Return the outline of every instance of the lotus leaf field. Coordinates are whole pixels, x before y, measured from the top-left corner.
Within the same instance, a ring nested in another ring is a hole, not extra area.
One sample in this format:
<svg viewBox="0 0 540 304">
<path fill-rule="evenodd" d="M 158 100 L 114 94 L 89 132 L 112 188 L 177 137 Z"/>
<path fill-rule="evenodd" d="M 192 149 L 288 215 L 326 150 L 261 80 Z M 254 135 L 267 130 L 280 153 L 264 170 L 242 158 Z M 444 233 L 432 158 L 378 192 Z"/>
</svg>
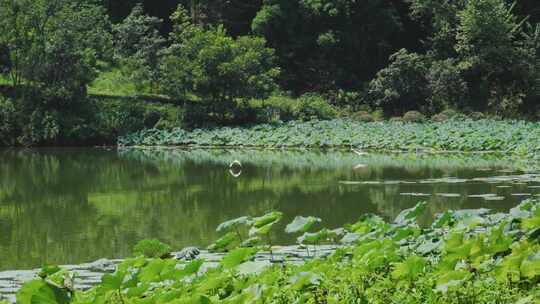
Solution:
<svg viewBox="0 0 540 304">
<path fill-rule="evenodd" d="M 189 131 L 178 129 L 170 131 L 150 129 L 119 138 L 119 145 L 124 146 L 241 146 L 282 148 L 309 147 L 323 148 L 328 147 L 352 147 L 366 149 L 389 150 L 411 150 L 420 149 L 440 151 L 497 151 L 530 155 L 540 153 L 540 123 L 522 121 L 474 120 L 451 120 L 444 122 L 409 123 L 393 122 L 378 122 L 364 123 L 341 119 L 327 121 L 291 122 L 276 124 L 267 124 L 244 128 L 238 127 L 226 127 L 211 129 L 197 129 Z"/>
<path fill-rule="evenodd" d="M 341 243 L 340 248 L 326 258 L 311 258 L 300 264 L 293 264 L 284 260 L 264 263 L 253 261 L 253 257 L 259 250 L 267 250 L 282 214 L 274 212 L 255 218 L 243 217 L 225 222 L 218 229 L 224 236 L 210 247 L 214 250 L 228 252 L 219 265 L 206 269 L 202 259 L 183 261 L 167 258 L 152 258 L 141 256 L 129 259 L 120 264 L 114 274 L 105 275 L 99 285 L 85 292 L 72 289 L 74 276 L 54 267 L 45 268 L 39 279 L 26 284 L 17 294 L 18 303 L 289 303 L 540 303 L 540 203 L 528 199 L 506 213 L 492 213 L 487 209 L 473 210 L 447 211 L 439 215 L 430 227 L 420 227 L 416 220 L 425 211 L 426 203 L 420 203 L 398 215 L 393 223 L 386 223 L 376 215 L 365 215 L 357 223 L 336 229 L 324 229 L 324 222 L 317 218 L 300 216 L 287 225 L 286 232 L 299 236 L 297 241 L 312 253 L 316 244 Z"/>
</svg>

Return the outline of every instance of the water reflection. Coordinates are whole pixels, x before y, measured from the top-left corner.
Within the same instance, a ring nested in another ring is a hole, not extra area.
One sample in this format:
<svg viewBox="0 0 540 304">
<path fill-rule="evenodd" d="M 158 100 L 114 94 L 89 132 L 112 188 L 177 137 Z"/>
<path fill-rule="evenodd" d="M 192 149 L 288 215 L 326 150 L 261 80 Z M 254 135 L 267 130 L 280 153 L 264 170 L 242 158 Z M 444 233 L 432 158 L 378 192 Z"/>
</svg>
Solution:
<svg viewBox="0 0 540 304">
<path fill-rule="evenodd" d="M 522 174 L 520 165 L 512 161 L 492 156 L 397 155 L 357 154 L 349 152 L 278 151 L 176 150 L 133 150 L 111 151 L 95 149 L 51 149 L 47 150 L 5 150 L 0 153 L 0 269 L 37 267 L 44 263 L 77 263 L 105 257 L 123 257 L 129 254 L 134 243 L 143 238 L 156 237 L 178 248 L 190 245 L 206 245 L 216 238 L 215 227 L 224 220 L 246 214 L 254 215 L 275 209 L 286 213 L 285 223 L 297 215 L 314 215 L 322 218 L 327 227 L 332 228 L 354 221 L 364 212 L 378 213 L 389 220 L 421 199 L 428 201 L 429 213 L 422 221 L 429 222 L 435 213 L 448 209 L 487 207 L 496 210 L 506 210 L 521 200 L 540 194 L 538 176 Z M 280 234 L 274 237 L 282 243 L 293 242 L 292 237 Z M 236 159 L 242 164 L 240 171 L 228 166 Z M 485 194 L 494 195 L 502 200 L 487 200 Z M 405 195 L 413 193 L 426 196 Z"/>
</svg>

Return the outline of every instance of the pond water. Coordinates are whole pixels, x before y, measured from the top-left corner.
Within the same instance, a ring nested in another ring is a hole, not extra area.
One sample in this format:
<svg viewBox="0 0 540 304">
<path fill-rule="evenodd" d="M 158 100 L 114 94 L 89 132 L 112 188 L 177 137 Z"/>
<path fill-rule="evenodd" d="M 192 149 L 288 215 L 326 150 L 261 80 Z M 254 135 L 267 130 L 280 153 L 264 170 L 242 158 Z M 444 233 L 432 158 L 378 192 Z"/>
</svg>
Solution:
<svg viewBox="0 0 540 304">
<path fill-rule="evenodd" d="M 356 221 L 364 213 L 376 213 L 391 221 L 401 210 L 411 207 L 420 200 L 427 200 L 429 213 L 421 220 L 427 225 L 437 213 L 445 210 L 483 207 L 505 212 L 523 199 L 540 195 L 540 176 L 520 171 L 521 164 L 495 156 L 481 155 L 464 156 L 456 155 L 376 154 L 361 155 L 351 152 L 222 150 L 178 150 L 43 149 L 39 150 L 0 150 L 0 270 L 38 267 L 45 263 L 67 264 L 92 261 L 103 257 L 116 258 L 128 256 L 134 243 L 145 238 L 157 238 L 172 245 L 174 250 L 188 246 L 206 246 L 218 237 L 214 228 L 223 221 L 243 215 L 259 215 L 271 210 L 279 210 L 285 213 L 284 225 L 296 215 L 310 215 L 322 217 L 324 226 L 332 228 Z M 277 233 L 274 237 L 281 245 L 295 242 L 292 236 Z M 242 168 L 229 169 L 229 164 L 236 159 L 242 163 Z"/>
</svg>

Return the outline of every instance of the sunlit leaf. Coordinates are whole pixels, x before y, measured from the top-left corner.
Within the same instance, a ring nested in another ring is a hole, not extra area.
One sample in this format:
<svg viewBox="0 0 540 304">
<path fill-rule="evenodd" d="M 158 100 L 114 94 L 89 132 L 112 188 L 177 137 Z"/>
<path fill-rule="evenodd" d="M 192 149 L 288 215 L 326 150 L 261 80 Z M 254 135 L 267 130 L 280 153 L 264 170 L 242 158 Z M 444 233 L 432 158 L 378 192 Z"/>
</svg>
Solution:
<svg viewBox="0 0 540 304">
<path fill-rule="evenodd" d="M 321 222 L 321 219 L 319 218 L 314 217 L 310 216 L 309 217 L 297 216 L 291 223 L 287 225 L 285 231 L 286 233 L 290 233 L 307 232 L 315 223 L 320 222 Z"/>
<path fill-rule="evenodd" d="M 242 217 L 241 217 L 224 222 L 219 225 L 216 230 L 218 232 L 230 231 L 230 230 L 240 226 L 246 226 L 251 224 L 251 220 L 248 216 L 244 216 Z"/>
</svg>

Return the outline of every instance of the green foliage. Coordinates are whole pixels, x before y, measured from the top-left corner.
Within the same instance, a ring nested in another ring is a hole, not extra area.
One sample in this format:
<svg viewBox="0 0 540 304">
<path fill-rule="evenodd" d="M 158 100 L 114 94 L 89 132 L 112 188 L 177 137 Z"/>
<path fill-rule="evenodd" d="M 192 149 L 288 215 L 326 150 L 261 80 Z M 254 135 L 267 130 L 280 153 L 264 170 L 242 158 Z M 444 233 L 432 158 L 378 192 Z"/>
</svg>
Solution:
<svg viewBox="0 0 540 304">
<path fill-rule="evenodd" d="M 538 100 L 538 92 L 534 88 L 538 86 L 539 65 L 538 56 L 538 27 L 528 25 L 525 17 L 517 15 L 516 5 L 509 6 L 508 1 L 496 0 L 439 2 L 428 0 L 413 0 L 412 11 L 414 17 L 419 19 L 429 17 L 431 23 L 430 42 L 427 47 L 429 71 L 426 75 L 429 91 L 426 99 L 438 110 L 445 107 L 476 111 L 487 111 L 507 116 L 515 116 L 526 109 L 536 108 L 535 104 Z"/>
<path fill-rule="evenodd" d="M 121 137 L 118 144 L 127 146 L 143 145 L 208 146 L 241 146 L 268 147 L 358 147 L 364 149 L 395 150 L 405 151 L 419 149 L 438 151 L 501 151 L 534 157 L 538 155 L 540 139 L 539 124 L 521 121 L 465 120 L 449 120 L 442 123 L 428 122 L 421 124 L 404 124 L 392 121 L 386 122 L 362 123 L 346 120 L 300 122 L 294 121 L 282 124 L 270 125 L 262 125 L 246 128 L 235 128 L 197 129 L 190 131 L 175 129 L 171 131 L 147 130 Z"/>
<path fill-rule="evenodd" d="M 321 219 L 319 218 L 314 217 L 310 216 L 309 217 L 297 216 L 291 223 L 286 226 L 285 232 L 290 233 L 307 232 L 315 223 L 320 222 L 321 222 Z"/>
<path fill-rule="evenodd" d="M 315 119 L 320 119 L 325 120 L 335 118 L 337 114 L 336 110 L 321 96 L 314 94 L 305 94 L 296 100 L 292 108 L 292 115 L 297 119 L 305 121 Z"/>
<path fill-rule="evenodd" d="M 161 78 L 160 67 L 162 56 L 162 50 L 165 45 L 165 40 L 158 31 L 161 26 L 162 20 L 144 14 L 142 5 L 137 5 L 133 9 L 130 15 L 124 19 L 122 23 L 117 24 L 113 27 L 113 31 L 115 39 L 115 56 L 119 61 L 122 68 L 122 73 L 126 79 L 135 83 L 137 91 L 142 92 L 147 91 L 152 93 L 156 91 L 158 82 Z"/>
<path fill-rule="evenodd" d="M 189 23 L 185 19 L 182 7 L 180 7 L 175 19 L 175 30 L 171 35 L 172 44 L 167 50 L 162 69 L 164 73 L 162 86 L 164 94 L 176 98 L 184 98 L 189 94 L 195 94 L 199 105 L 208 116 L 219 122 L 227 121 L 228 116 L 233 115 L 238 102 L 247 101 L 252 98 L 267 98 L 276 88 L 275 79 L 279 74 L 279 70 L 275 65 L 274 51 L 266 47 L 266 42 L 263 38 L 251 37 L 239 37 L 235 39 L 228 36 L 223 28 L 219 26 L 206 29 Z"/>
<path fill-rule="evenodd" d="M 419 203 L 414 207 L 410 209 L 403 210 L 396 218 L 394 222 L 399 225 L 404 225 L 408 224 L 415 223 L 417 222 L 417 218 L 422 214 L 423 214 L 426 209 L 427 204 L 426 202 L 423 202 Z"/>
<path fill-rule="evenodd" d="M 0 4 L 0 27 L 7 30 L 0 32 L 0 45 L 6 45 L 9 52 L 10 64 L 8 72 L 12 87 L 11 94 L 15 103 L 18 118 L 16 132 L 12 137 L 11 145 L 15 143 L 25 145 L 60 143 L 64 139 L 88 139 L 84 131 L 92 120 L 91 106 L 86 98 L 86 87 L 96 76 L 97 60 L 108 56 L 103 52 L 107 47 L 106 42 L 111 40 L 107 33 L 107 18 L 100 9 L 94 5 L 65 0 L 43 1 L 12 1 L 2 0 Z"/>
<path fill-rule="evenodd" d="M 66 290 L 62 290 L 50 284 L 43 280 L 34 280 L 29 283 L 25 284 L 17 293 L 17 303 L 25 304 L 40 303 L 60 304 L 71 303 Z"/>
<path fill-rule="evenodd" d="M 491 108 L 501 113 L 513 114 L 517 111 L 527 98 L 535 98 L 535 91 L 530 89 L 535 86 L 538 68 L 535 48 L 528 45 L 523 36 L 524 32 L 521 20 L 512 12 L 512 8 L 503 0 L 483 0 L 479 1 L 468 1 L 463 10 L 458 13 L 460 24 L 456 37 L 457 42 L 455 47 L 458 55 L 461 60 L 460 66 L 465 69 L 471 79 L 472 85 L 476 93 L 476 102 L 484 102 L 484 104 L 477 105 L 477 109 Z M 493 92 L 492 87 L 499 87 Z"/>
<path fill-rule="evenodd" d="M 413 123 L 419 123 L 424 121 L 425 120 L 425 116 L 421 113 L 417 111 L 407 111 L 403 116 L 403 120 L 404 122 Z"/>
<path fill-rule="evenodd" d="M 368 96 L 377 107 L 382 107 L 387 115 L 401 114 L 411 110 L 416 110 L 429 111 L 430 107 L 426 103 L 428 93 L 426 89 L 427 85 L 426 75 L 428 70 L 428 64 L 425 58 L 422 56 L 402 49 L 390 57 L 391 64 L 387 67 L 378 72 L 376 78 L 371 81 L 369 85 Z"/>
<path fill-rule="evenodd" d="M 216 229 L 217 232 L 228 232 L 208 247 L 209 250 L 213 252 L 224 252 L 229 250 L 238 246 L 249 247 L 253 247 L 260 244 L 264 238 L 271 247 L 272 243 L 270 233 L 271 229 L 281 220 L 283 213 L 279 212 L 271 212 L 261 216 L 253 218 L 245 216 L 223 222 Z M 249 238 L 242 237 L 241 229 L 246 228 L 249 230 L 248 234 Z M 241 255 L 245 254 L 250 255 L 252 251 L 244 251 L 238 250 L 237 254 Z"/>
<path fill-rule="evenodd" d="M 365 111 L 355 112 L 351 117 L 352 119 L 359 122 L 371 122 L 375 121 L 375 118 L 369 113 Z"/>
<path fill-rule="evenodd" d="M 241 217 L 224 222 L 219 225 L 216 230 L 217 232 L 221 232 L 228 231 L 236 229 L 241 226 L 249 226 L 252 222 L 250 218 L 246 216 L 242 216 L 244 217 Z"/>
<path fill-rule="evenodd" d="M 219 262 L 203 268 L 204 260 L 185 262 L 172 259 L 147 259 L 143 257 L 127 259 L 118 266 L 116 272 L 103 276 L 101 284 L 86 291 L 75 290 L 69 293 L 63 289 L 64 284 L 58 277 L 67 273 L 61 271 L 28 283 L 17 294 L 18 303 L 241 303 L 249 302 L 258 303 L 387 303 L 391 301 L 398 303 L 495 303 L 536 303 L 539 299 L 540 259 L 538 255 L 540 246 L 538 238 L 528 240 L 520 222 L 527 222 L 538 215 L 539 202 L 526 201 L 509 214 L 487 214 L 485 210 L 448 211 L 442 218 L 458 219 L 468 215 L 482 214 L 491 219 L 482 223 L 477 228 L 466 232 L 457 224 L 449 222 L 443 227 L 431 227 L 420 231 L 413 221 L 407 221 L 392 225 L 375 216 L 365 216 L 356 223 L 341 229 L 345 231 L 363 235 L 353 244 L 343 246 L 327 257 L 310 259 L 298 265 L 284 261 L 277 265 L 268 262 L 250 261 L 260 248 L 235 248 Z M 279 213 L 271 213 L 255 219 L 253 223 L 261 228 L 279 218 Z M 425 252 L 422 257 L 415 252 L 427 242 L 440 243 L 439 250 Z M 422 214 L 425 203 L 403 213 L 405 218 L 412 219 Z M 405 239 L 396 238 L 405 228 L 420 232 Z M 513 224 L 518 208 L 522 217 Z"/>
<path fill-rule="evenodd" d="M 466 109 L 468 105 L 468 99 L 469 94 L 468 89 L 468 85 L 464 78 L 463 74 L 455 59 L 445 59 L 447 60 L 433 61 L 426 76 L 430 93 L 428 99 L 432 111 L 435 111 L 450 107 L 462 109 Z"/>
<path fill-rule="evenodd" d="M 252 27 L 254 33 L 265 36 L 271 47 L 275 48 L 285 75 L 283 82 L 286 90 L 292 90 L 297 93 L 303 93 L 307 91 L 322 92 L 338 89 L 356 89 L 386 63 L 386 57 L 396 50 L 394 43 L 402 27 L 396 7 L 379 0 L 358 1 L 348 0 L 336 1 L 326 0 L 318 1 L 304 0 L 300 1 L 275 0 L 265 1 L 253 20 Z"/>
<path fill-rule="evenodd" d="M 169 245 L 163 243 L 158 240 L 154 239 L 147 239 L 139 242 L 134 246 L 133 253 L 136 256 L 143 256 L 147 258 L 156 258 L 167 257 L 171 253 L 171 249 Z"/>
<path fill-rule="evenodd" d="M 184 113 L 182 109 L 176 106 L 157 103 L 159 102 L 150 102 L 145 98 L 122 99 L 118 98 L 105 98 L 96 101 L 96 119 L 94 122 L 95 135 L 101 142 L 115 142 L 117 137 L 148 128 L 155 128 L 165 130 L 170 130 L 182 126 Z"/>
<path fill-rule="evenodd" d="M 13 103 L 11 100 L 0 96 L 0 146 L 10 146 L 14 144 L 14 140 L 16 135 L 17 121 L 17 112 Z"/>
</svg>

